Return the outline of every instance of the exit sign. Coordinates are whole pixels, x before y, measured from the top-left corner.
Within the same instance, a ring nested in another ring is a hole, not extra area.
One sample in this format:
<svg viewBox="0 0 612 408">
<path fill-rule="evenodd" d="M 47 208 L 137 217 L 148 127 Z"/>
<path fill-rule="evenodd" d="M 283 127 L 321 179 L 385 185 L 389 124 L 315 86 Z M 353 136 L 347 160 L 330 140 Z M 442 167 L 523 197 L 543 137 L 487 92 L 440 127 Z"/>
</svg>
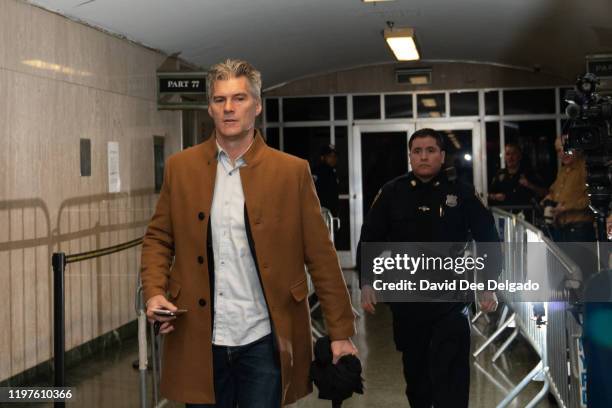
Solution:
<svg viewBox="0 0 612 408">
<path fill-rule="evenodd" d="M 612 79 L 612 55 L 596 55 L 592 56 L 587 56 L 587 72 L 595 74 L 598 78 L 603 79 Z"/>
</svg>

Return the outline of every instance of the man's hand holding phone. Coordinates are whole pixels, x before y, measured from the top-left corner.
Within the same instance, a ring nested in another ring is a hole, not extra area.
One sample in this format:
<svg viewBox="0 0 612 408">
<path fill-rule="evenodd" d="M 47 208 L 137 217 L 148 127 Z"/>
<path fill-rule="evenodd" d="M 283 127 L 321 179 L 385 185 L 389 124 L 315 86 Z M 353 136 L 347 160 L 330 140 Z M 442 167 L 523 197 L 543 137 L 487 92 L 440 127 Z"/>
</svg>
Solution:
<svg viewBox="0 0 612 408">
<path fill-rule="evenodd" d="M 147 312 L 146 312 L 149 322 L 156 325 L 156 333 L 159 326 L 159 334 L 167 334 L 174 330 L 174 326 L 171 324 L 172 320 L 176 319 L 176 316 L 185 311 L 178 311 L 177 307 L 169 301 L 162 295 L 157 295 L 150 298 L 147 303 Z"/>
</svg>

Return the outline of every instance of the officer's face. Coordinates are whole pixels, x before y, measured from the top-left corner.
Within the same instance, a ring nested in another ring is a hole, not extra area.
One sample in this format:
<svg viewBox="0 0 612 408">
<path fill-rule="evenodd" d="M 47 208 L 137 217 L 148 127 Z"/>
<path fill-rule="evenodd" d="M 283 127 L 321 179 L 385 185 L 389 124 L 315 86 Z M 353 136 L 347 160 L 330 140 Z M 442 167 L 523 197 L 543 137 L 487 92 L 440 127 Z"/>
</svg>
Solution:
<svg viewBox="0 0 612 408">
<path fill-rule="evenodd" d="M 414 139 L 409 154 L 411 166 L 415 175 L 421 179 L 428 180 L 432 178 L 438 174 L 441 168 L 445 158 L 445 152 L 441 151 L 433 137 L 423 137 Z"/>
<path fill-rule="evenodd" d="M 337 154 L 334 152 L 332 152 L 328 154 L 323 156 L 323 159 L 327 165 L 333 168 L 335 168 L 337 164 Z"/>
</svg>

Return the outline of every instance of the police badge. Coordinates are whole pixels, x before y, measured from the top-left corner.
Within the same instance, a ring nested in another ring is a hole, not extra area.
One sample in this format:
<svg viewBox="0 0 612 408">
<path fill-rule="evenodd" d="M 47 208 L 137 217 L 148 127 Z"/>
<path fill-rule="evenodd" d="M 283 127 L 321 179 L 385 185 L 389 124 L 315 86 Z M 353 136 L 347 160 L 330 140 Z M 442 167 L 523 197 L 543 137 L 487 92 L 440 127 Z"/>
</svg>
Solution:
<svg viewBox="0 0 612 408">
<path fill-rule="evenodd" d="M 451 208 L 457 206 L 457 197 L 456 195 L 448 194 L 446 198 L 446 206 Z"/>
</svg>

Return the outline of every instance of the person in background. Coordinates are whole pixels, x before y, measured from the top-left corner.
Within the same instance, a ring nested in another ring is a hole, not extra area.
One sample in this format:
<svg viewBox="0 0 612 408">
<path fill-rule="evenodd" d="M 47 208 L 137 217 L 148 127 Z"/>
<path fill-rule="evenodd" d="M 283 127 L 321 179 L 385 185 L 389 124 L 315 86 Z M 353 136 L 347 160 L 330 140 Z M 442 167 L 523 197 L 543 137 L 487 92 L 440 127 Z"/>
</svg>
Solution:
<svg viewBox="0 0 612 408">
<path fill-rule="evenodd" d="M 322 147 L 320 153 L 320 160 L 318 164 L 313 170 L 313 177 L 317 193 L 321 206 L 327 208 L 331 212 L 334 217 L 338 217 L 339 193 L 339 182 L 336 169 L 338 158 L 338 154 L 334 145 L 329 144 Z"/>
<path fill-rule="evenodd" d="M 425 128 L 415 132 L 409 139 L 409 157 L 412 171 L 387 182 L 379 192 L 370 209 L 363 224 L 357 254 L 357 266 L 361 269 L 362 245 L 375 242 L 448 242 L 465 243 L 473 239 L 479 242 L 498 242 L 499 238 L 491 212 L 481 202 L 472 186 L 459 180 L 450 180 L 442 169 L 446 154 L 444 140 L 440 134 L 432 129 Z M 469 401 L 470 353 L 470 329 L 467 314 L 468 303 L 462 302 L 407 302 L 389 302 L 392 313 L 394 343 L 396 347 L 402 354 L 403 370 L 406 383 L 406 394 L 411 408 L 467 408 Z M 363 309 L 374 314 L 377 301 L 372 283 L 361 280 L 361 302 Z M 482 311 L 486 313 L 497 309 L 497 299 L 493 291 L 480 291 L 479 303 Z M 499 254 L 490 258 L 501 259 Z M 494 265 L 494 270 L 502 265 Z M 492 272 L 498 274 L 502 269 Z M 497 278 L 491 274 L 490 279 Z"/>
<path fill-rule="evenodd" d="M 540 199 L 547 193 L 547 189 L 541 186 L 541 182 L 533 175 L 526 171 L 521 164 L 522 156 L 522 151 L 519 145 L 514 143 L 508 143 L 505 147 L 505 161 L 506 167 L 499 170 L 493 179 L 490 187 L 488 197 L 490 201 L 490 205 L 499 206 L 530 206 L 533 198 Z"/>
<path fill-rule="evenodd" d="M 590 242 L 595 240 L 594 218 L 589 206 L 589 198 L 587 192 L 586 181 L 587 177 L 585 159 L 581 153 L 576 151 L 564 152 L 562 138 L 557 136 L 555 147 L 561 163 L 556 179 L 549 189 L 549 193 L 544 197 L 543 202 L 550 200 L 554 204 L 552 209 L 553 223 L 553 236 L 555 241 L 562 242 Z"/>
<path fill-rule="evenodd" d="M 597 259 L 593 243 L 597 239 L 594 224 L 594 217 L 589 207 L 589 199 L 586 185 L 587 175 L 585 159 L 581 153 L 576 151 L 564 152 L 562 138 L 557 136 L 555 147 L 562 166 L 558 170 L 556 179 L 550 188 L 549 192 L 542 201 L 544 207 L 548 207 L 548 211 L 552 216 L 552 224 L 550 230 L 553 240 L 559 243 L 568 243 L 559 245 L 581 269 L 584 283 L 597 271 Z"/>
</svg>

